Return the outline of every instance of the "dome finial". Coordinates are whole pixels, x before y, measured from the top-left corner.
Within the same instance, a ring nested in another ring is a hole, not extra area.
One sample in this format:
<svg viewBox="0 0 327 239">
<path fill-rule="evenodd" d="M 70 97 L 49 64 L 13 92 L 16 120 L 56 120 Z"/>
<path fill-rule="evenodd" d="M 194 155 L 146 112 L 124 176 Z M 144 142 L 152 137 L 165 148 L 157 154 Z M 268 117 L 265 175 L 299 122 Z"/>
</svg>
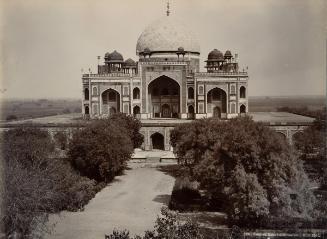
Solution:
<svg viewBox="0 0 327 239">
<path fill-rule="evenodd" d="M 168 17 L 170 13 L 170 12 L 169 8 L 170 10 L 169 1 L 167 1 L 167 9 L 166 13 Z"/>
</svg>

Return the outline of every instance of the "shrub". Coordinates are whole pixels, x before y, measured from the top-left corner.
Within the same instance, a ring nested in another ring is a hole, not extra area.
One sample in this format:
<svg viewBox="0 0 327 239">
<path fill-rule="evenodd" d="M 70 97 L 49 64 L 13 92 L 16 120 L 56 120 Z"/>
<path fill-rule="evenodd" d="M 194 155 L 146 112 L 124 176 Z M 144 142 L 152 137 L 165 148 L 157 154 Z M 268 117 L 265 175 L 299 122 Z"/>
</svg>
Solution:
<svg viewBox="0 0 327 239">
<path fill-rule="evenodd" d="M 101 120 L 96 120 L 92 122 L 84 128 L 75 131 L 69 144 L 69 149 L 68 151 L 69 159 L 73 167 L 79 171 L 83 175 L 100 182 L 103 181 L 107 182 L 110 181 L 125 168 L 127 162 L 130 158 L 133 152 L 133 144 L 130 132 L 128 128 L 118 120 L 103 119 Z"/>
<path fill-rule="evenodd" d="M 194 239 L 202 239 L 203 237 L 200 231 L 199 227 L 197 223 L 190 220 L 183 222 L 179 219 L 177 213 L 171 212 L 166 208 L 161 208 L 161 215 L 157 219 L 155 223 L 154 230 L 152 231 L 146 231 L 143 237 L 136 235 L 134 239 Z M 114 230 L 112 234 L 105 236 L 105 239 L 131 239 L 133 238 L 129 236 L 129 232 L 125 230 L 120 231 Z"/>
</svg>

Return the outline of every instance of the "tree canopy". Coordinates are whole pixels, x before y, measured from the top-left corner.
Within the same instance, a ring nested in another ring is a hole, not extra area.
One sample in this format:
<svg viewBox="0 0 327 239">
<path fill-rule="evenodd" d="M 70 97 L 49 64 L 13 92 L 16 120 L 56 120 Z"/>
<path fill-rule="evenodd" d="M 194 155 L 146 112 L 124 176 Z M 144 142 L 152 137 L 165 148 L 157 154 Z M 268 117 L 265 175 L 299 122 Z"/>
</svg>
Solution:
<svg viewBox="0 0 327 239">
<path fill-rule="evenodd" d="M 143 136 L 138 132 L 141 126 L 139 121 L 129 116 L 122 114 L 117 114 L 107 119 L 101 119 L 92 121 L 91 123 L 84 128 L 75 131 L 69 145 L 68 155 L 73 167 L 89 178 L 99 181 L 109 181 L 113 179 L 115 175 L 119 174 L 125 167 L 133 152 L 134 147 L 139 147 L 143 141 Z"/>
<path fill-rule="evenodd" d="M 261 219 L 269 216 L 298 217 L 309 218 L 313 208 L 314 198 L 309 188 L 309 182 L 301 163 L 297 158 L 295 153 L 285 140 L 279 137 L 277 133 L 260 123 L 256 123 L 250 117 L 240 117 L 225 121 L 221 121 L 214 119 L 203 119 L 177 126 L 171 133 L 171 143 L 182 165 L 188 168 L 191 177 L 201 183 L 202 188 L 204 188 L 212 199 L 212 204 L 225 208 L 230 219 L 242 223 L 250 222 L 257 222 Z"/>
<path fill-rule="evenodd" d="M 16 234 L 16 238 L 37 238 L 37 236 L 49 230 L 47 223 L 48 214 L 64 210 L 77 210 L 87 203 L 96 194 L 95 182 L 74 172 L 68 163 L 66 163 L 61 159 L 50 157 L 53 152 L 54 144 L 48 132 L 37 128 L 15 128 L 3 133 L 1 141 L 3 169 L 4 174 L 2 178 L 3 182 L 3 210 L 0 218 L 4 225 L 5 232 L 7 236 Z"/>
</svg>

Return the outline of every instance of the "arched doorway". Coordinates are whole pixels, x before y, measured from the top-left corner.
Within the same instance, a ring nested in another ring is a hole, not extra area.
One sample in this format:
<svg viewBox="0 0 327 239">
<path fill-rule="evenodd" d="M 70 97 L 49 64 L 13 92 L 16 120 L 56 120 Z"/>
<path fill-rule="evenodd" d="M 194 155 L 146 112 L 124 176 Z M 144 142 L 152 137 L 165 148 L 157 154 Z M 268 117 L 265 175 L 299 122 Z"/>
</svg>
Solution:
<svg viewBox="0 0 327 239">
<path fill-rule="evenodd" d="M 222 118 L 226 118 L 227 116 L 226 111 L 227 113 L 227 95 L 225 91 L 221 89 L 216 87 L 208 92 L 207 95 L 207 107 L 208 113 L 211 113 L 213 117 Z"/>
<path fill-rule="evenodd" d="M 216 118 L 221 118 L 221 111 L 219 107 L 217 105 L 215 108 L 214 106 L 213 113 L 213 117 Z"/>
<path fill-rule="evenodd" d="M 85 106 L 85 114 L 87 114 L 88 116 L 89 112 L 89 107 L 87 106 Z"/>
<path fill-rule="evenodd" d="M 117 112 L 115 107 L 110 107 L 109 115 L 112 115 L 116 113 Z"/>
<path fill-rule="evenodd" d="M 158 133 L 153 133 L 155 134 L 151 135 L 152 149 L 157 149 L 162 150 L 166 149 L 164 147 L 164 136 L 162 134 Z"/>
<path fill-rule="evenodd" d="M 246 112 L 246 106 L 245 105 L 241 105 L 240 108 L 240 112 L 241 114 L 245 114 Z"/>
<path fill-rule="evenodd" d="M 195 114 L 193 105 L 189 105 L 188 107 L 188 111 L 189 117 L 190 119 L 194 119 Z"/>
<path fill-rule="evenodd" d="M 120 95 L 117 91 L 112 89 L 108 89 L 101 94 L 102 102 L 102 113 L 105 114 L 109 114 L 111 115 L 115 113 L 120 112 Z"/>
<path fill-rule="evenodd" d="M 162 118 L 170 118 L 171 116 L 170 106 L 168 104 L 164 104 L 163 106 L 162 104 L 162 111 L 161 109 Z"/>
<path fill-rule="evenodd" d="M 133 115 L 136 116 L 139 114 L 140 114 L 140 107 L 139 106 L 135 106 L 133 109 Z"/>
<path fill-rule="evenodd" d="M 165 118 L 178 117 L 180 112 L 180 87 L 178 83 L 174 80 L 164 75 L 157 78 L 151 82 L 148 86 L 148 112 L 151 112 L 152 117 L 160 117 Z"/>
</svg>

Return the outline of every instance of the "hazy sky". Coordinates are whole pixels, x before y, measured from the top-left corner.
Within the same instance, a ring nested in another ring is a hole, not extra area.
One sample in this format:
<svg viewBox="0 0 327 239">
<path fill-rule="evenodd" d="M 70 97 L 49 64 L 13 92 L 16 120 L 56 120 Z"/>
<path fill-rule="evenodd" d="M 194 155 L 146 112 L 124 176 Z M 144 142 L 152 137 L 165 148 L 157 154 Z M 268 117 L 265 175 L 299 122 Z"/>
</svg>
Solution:
<svg viewBox="0 0 327 239">
<path fill-rule="evenodd" d="M 116 50 L 123 54 L 125 59 L 130 57 L 136 60 L 135 50 L 137 39 L 147 25 L 165 14 L 166 0 L 5 0 L 0 2 L 2 11 L 0 22 L 2 75 L 1 84 L 1 97 L 41 98 L 81 97 L 81 69 L 96 69 L 98 55 L 103 57 L 106 52 Z M 229 49 L 239 55 L 240 68 L 249 66 L 249 94 L 253 96 L 260 95 L 311 95 L 326 94 L 326 20 L 327 16 L 326 5 L 324 0 L 221 0 L 170 0 L 171 14 L 176 15 L 193 30 L 199 39 L 201 50 L 201 67 L 210 50 L 216 48 L 222 51 Z"/>
</svg>

